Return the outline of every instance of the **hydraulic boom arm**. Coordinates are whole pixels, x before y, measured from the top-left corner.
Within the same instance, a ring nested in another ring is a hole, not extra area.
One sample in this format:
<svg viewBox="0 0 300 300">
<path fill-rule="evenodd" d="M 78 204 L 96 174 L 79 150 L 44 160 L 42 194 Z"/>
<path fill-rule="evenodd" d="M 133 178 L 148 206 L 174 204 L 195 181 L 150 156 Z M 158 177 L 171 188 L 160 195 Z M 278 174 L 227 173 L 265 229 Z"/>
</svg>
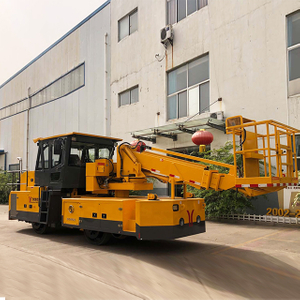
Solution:
<svg viewBox="0 0 300 300">
<path fill-rule="evenodd" d="M 220 190 L 225 190 L 236 188 L 248 196 L 255 196 L 277 191 L 288 185 L 296 185 L 298 182 L 296 157 L 295 148 L 295 134 L 298 130 L 280 123 L 272 120 L 257 122 L 238 116 L 226 119 L 226 132 L 233 135 L 233 141 L 234 145 L 240 140 L 240 149 L 233 149 L 234 161 L 234 165 L 209 160 L 147 146 L 142 146 L 141 141 L 138 147 L 134 148 L 127 144 L 122 144 L 118 149 L 117 178 L 123 178 L 127 182 L 141 180 L 145 180 L 146 177 L 154 177 L 164 182 L 169 182 L 172 187 L 171 197 L 174 198 L 174 186 L 177 184 L 190 185 L 198 188 Z M 227 168 L 229 173 L 220 173 L 216 170 L 212 170 L 207 166 L 208 164 Z M 240 154 L 243 162 L 242 170 L 238 173 L 237 158 Z M 259 130 L 266 133 L 259 133 Z"/>
</svg>

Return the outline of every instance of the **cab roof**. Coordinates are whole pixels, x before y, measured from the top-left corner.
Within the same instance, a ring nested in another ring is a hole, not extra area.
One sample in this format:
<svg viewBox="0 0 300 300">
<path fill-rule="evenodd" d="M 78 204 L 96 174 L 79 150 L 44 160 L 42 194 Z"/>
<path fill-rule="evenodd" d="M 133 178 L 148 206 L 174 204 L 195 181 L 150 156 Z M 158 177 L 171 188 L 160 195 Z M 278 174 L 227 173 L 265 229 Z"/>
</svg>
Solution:
<svg viewBox="0 0 300 300">
<path fill-rule="evenodd" d="M 122 141 L 122 139 L 110 137 L 97 135 L 74 132 L 71 132 L 71 133 L 56 135 L 44 138 L 41 138 L 41 137 L 33 139 L 34 143 L 36 143 L 40 141 L 53 139 L 56 138 L 77 135 L 75 136 L 91 137 L 104 139 L 116 141 Z"/>
</svg>

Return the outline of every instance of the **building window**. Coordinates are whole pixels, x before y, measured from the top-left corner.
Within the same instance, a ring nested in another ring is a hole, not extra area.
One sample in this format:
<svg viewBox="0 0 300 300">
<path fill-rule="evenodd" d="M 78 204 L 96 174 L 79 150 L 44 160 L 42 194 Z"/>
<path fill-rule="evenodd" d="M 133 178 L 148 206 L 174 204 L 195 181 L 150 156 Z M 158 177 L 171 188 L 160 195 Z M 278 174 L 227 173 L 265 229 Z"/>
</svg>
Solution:
<svg viewBox="0 0 300 300">
<path fill-rule="evenodd" d="M 137 31 L 138 27 L 138 12 L 136 8 L 135 10 L 130 13 L 118 21 L 119 40 L 119 41 L 123 39 L 125 37 L 132 34 L 133 32 Z"/>
<path fill-rule="evenodd" d="M 201 113 L 209 110 L 210 99 L 209 98 L 209 55 L 205 55 L 178 68 L 168 73 L 168 85 L 167 108 L 167 119 L 175 119 L 193 115 L 199 112 Z"/>
<path fill-rule="evenodd" d="M 295 143 L 296 145 L 295 150 L 297 158 L 297 168 L 299 172 L 300 168 L 300 135 L 295 135 Z M 292 143 L 293 145 L 293 140 Z"/>
<path fill-rule="evenodd" d="M 32 107 L 34 107 L 57 99 L 67 95 L 71 93 L 84 86 L 85 82 L 84 64 L 82 64 L 70 71 L 53 82 L 32 95 L 31 98 Z"/>
<path fill-rule="evenodd" d="M 11 179 L 11 183 L 18 183 L 16 182 L 20 181 L 20 167 L 19 163 L 17 164 L 10 164 L 9 167 L 9 171 L 12 172 L 11 177 L 12 175 Z"/>
<path fill-rule="evenodd" d="M 19 171 L 20 169 L 20 165 L 18 164 L 10 164 L 9 167 L 9 171 Z"/>
<path fill-rule="evenodd" d="M 300 93 L 300 11 L 292 14 L 287 17 L 288 33 L 287 47 L 288 57 L 288 70 L 289 92 L 289 96 L 294 95 Z"/>
<path fill-rule="evenodd" d="M 189 15 L 202 8 L 208 4 L 208 0 L 167 0 L 167 23 L 169 24 L 173 24 L 183 19 Z"/>
<path fill-rule="evenodd" d="M 121 106 L 135 103 L 139 101 L 138 88 L 138 86 L 135 87 L 130 89 L 126 91 L 119 94 L 119 107 Z"/>
<path fill-rule="evenodd" d="M 28 97 L 24 99 L 18 101 L 7 106 L 0 108 L 0 120 L 4 119 L 22 112 L 35 107 L 60 98 L 69 94 L 84 86 L 85 84 L 85 64 L 83 63 L 73 69 L 46 86 L 35 92 L 31 96 L 31 108 L 30 105 L 30 100 Z"/>
</svg>

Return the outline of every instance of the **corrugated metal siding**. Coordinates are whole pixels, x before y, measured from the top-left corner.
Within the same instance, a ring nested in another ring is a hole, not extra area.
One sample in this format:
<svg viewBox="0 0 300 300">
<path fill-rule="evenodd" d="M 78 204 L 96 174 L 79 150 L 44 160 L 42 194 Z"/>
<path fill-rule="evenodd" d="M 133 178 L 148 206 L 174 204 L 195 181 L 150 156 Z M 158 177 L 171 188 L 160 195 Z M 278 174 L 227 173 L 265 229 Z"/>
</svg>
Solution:
<svg viewBox="0 0 300 300">
<path fill-rule="evenodd" d="M 100 11 L 35 61 L 0 89 L 0 104 L 4 106 L 22 99 L 19 103 L 11 105 L 0 112 L 0 119 L 12 113 L 16 113 L 28 108 L 28 87 L 32 96 L 38 92 L 32 99 L 32 105 L 41 105 L 30 109 L 29 121 L 30 125 L 29 148 L 29 168 L 34 169 L 37 149 L 32 139 L 41 136 L 45 137 L 50 135 L 75 131 L 105 135 L 104 88 L 106 81 L 104 68 L 105 64 L 104 57 L 105 48 L 104 37 L 107 32 L 110 36 L 110 4 Z M 26 164 L 26 146 L 27 112 L 23 112 L 0 121 L 0 147 L 8 152 L 8 161 L 15 163 L 16 156 L 22 156 L 24 168 Z M 78 66 L 84 62 L 86 64 L 62 78 L 59 83 L 51 85 L 54 81 Z M 68 93 L 84 84 L 83 87 L 72 93 Z M 83 67 L 85 70 L 85 84 L 82 75 Z M 54 99 L 58 95 L 62 97 L 51 102 L 45 103 Z M 44 86 L 48 88 L 41 91 Z M 109 88 L 107 92 L 109 100 Z"/>
</svg>

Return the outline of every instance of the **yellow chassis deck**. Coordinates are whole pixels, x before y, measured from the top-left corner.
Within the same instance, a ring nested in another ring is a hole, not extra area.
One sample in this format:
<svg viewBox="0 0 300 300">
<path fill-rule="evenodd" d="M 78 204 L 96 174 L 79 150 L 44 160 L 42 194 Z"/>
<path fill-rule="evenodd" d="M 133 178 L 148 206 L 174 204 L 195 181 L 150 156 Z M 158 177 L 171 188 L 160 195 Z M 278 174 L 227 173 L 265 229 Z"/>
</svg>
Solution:
<svg viewBox="0 0 300 300">
<path fill-rule="evenodd" d="M 205 232 L 205 206 L 204 199 L 199 198 L 177 199 L 164 198 L 157 200 L 150 200 L 140 197 L 121 198 L 97 197 L 86 197 L 82 196 L 77 198 L 62 198 L 62 226 L 76 228 L 106 232 L 117 234 L 136 236 L 139 239 L 172 239 Z"/>
</svg>

